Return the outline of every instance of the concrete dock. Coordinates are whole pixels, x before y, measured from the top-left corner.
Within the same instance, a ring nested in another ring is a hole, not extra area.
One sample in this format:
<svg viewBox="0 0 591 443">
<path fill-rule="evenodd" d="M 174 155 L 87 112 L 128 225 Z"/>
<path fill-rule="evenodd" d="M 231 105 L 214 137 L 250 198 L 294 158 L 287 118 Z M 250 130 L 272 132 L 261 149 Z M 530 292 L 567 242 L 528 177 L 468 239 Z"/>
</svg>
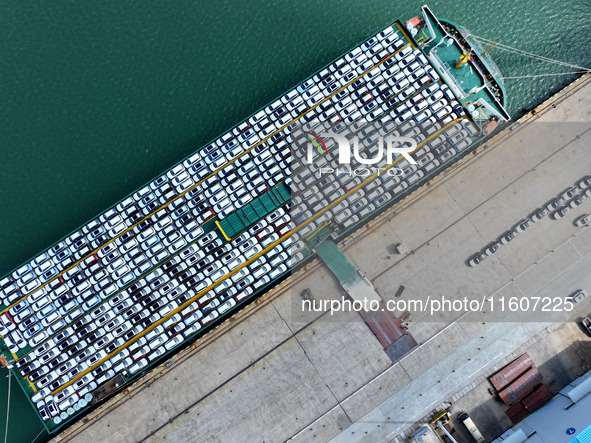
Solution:
<svg viewBox="0 0 591 443">
<path fill-rule="evenodd" d="M 557 388 L 587 362 L 583 354 L 571 350 L 574 342 L 590 342 L 572 323 L 561 323 L 568 317 L 540 312 L 448 313 L 411 312 L 407 327 L 420 346 L 393 364 L 358 312 L 301 312 L 302 290 L 308 289 L 315 300 L 341 299 L 345 293 L 328 269 L 316 261 L 194 345 L 178 355 L 53 439 L 62 442 L 183 442 L 372 441 L 401 441 L 407 430 L 444 402 L 454 402 L 484 413 L 483 404 L 488 401 L 483 378 L 512 356 L 527 349 L 538 349 L 539 365 L 561 351 L 573 362 L 560 377 L 548 370 Z M 591 76 L 585 76 L 484 144 L 473 155 L 448 170 L 375 221 L 346 239 L 340 246 L 386 300 L 425 300 L 429 296 L 476 299 L 493 298 L 496 308 L 503 297 L 565 297 L 578 288 L 591 289 L 591 230 L 571 223 L 583 213 L 591 213 L 591 198 L 559 220 L 544 218 L 476 267 L 466 266 L 467 259 L 591 171 Z M 486 438 L 496 437 L 507 424 L 487 427 Z M 585 302 L 567 316 L 572 319 L 591 310 Z M 391 246 L 403 243 L 411 253 L 405 255 L 393 254 Z M 545 341 L 553 344 L 545 353 L 539 346 Z M 395 297 L 400 285 L 406 288 L 400 297 Z"/>
</svg>

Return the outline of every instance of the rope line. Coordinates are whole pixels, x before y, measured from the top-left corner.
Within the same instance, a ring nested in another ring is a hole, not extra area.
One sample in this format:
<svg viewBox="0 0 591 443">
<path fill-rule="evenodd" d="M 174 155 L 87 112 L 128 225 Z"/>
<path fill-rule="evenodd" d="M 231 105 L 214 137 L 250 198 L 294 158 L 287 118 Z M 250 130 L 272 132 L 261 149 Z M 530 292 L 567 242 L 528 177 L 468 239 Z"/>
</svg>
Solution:
<svg viewBox="0 0 591 443">
<path fill-rule="evenodd" d="M 37 435 L 31 442 L 32 443 L 34 443 L 37 439 L 45 430 L 46 429 L 42 429 Z"/>
<path fill-rule="evenodd" d="M 5 432 L 4 443 L 7 443 L 8 431 L 9 418 L 10 404 L 11 384 L 11 378 L 12 380 L 11 374 L 11 370 L 9 367 L 8 380 L 8 391 L 7 410 L 6 417 Z"/>
<path fill-rule="evenodd" d="M 535 59 L 540 61 L 578 69 L 582 70 L 586 72 L 591 72 L 591 69 L 584 67 L 561 61 L 529 52 L 523 50 L 499 43 L 496 43 L 495 48 L 512 53 Z M 474 39 L 483 43 L 493 43 L 493 41 L 479 36 L 471 35 Z"/>
<path fill-rule="evenodd" d="M 508 79 L 513 79 L 532 78 L 539 77 L 552 76 L 567 75 L 571 75 L 587 73 L 590 71 L 586 70 L 584 71 L 567 72 L 561 73 L 551 73 L 543 74 L 531 75 L 519 76 L 501 77 L 503 80 Z"/>
</svg>

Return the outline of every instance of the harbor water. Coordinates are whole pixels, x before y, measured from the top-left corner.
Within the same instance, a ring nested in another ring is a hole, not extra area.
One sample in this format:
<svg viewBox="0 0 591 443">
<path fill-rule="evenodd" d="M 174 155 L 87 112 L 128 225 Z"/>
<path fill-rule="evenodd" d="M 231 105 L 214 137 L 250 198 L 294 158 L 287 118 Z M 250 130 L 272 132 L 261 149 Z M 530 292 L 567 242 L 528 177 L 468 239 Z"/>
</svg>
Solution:
<svg viewBox="0 0 591 443">
<path fill-rule="evenodd" d="M 371 34 L 399 18 L 403 20 L 418 15 L 425 0 L 398 2 L 379 0 L 275 1 L 235 1 L 201 2 L 182 0 L 171 2 L 146 1 L 131 3 L 106 0 L 99 2 L 5 2 L 0 8 L 0 35 L 4 43 L 0 50 L 0 115 L 0 277 L 5 274 L 195 150 L 264 105 Z M 436 15 L 467 27 L 474 34 L 516 48 L 580 66 L 591 66 L 591 3 L 587 0 L 540 0 L 475 2 L 467 0 L 438 0 L 427 3 Z M 552 75 L 577 69 L 544 63 L 493 48 L 490 53 L 505 77 L 546 76 L 506 79 L 508 110 L 516 118 L 575 79 L 576 75 Z M 41 442 L 49 439 L 16 382 L 11 387 L 7 442 Z M 8 391 L 7 369 L 0 370 L 0 438 L 4 437 Z"/>
</svg>

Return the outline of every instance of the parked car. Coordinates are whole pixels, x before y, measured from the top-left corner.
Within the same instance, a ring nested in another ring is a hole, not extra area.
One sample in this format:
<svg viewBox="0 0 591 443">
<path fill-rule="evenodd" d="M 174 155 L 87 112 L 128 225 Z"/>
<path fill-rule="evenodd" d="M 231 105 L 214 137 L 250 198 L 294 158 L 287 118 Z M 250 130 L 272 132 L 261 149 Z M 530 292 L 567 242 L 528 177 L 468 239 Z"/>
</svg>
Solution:
<svg viewBox="0 0 591 443">
<path fill-rule="evenodd" d="M 579 227 L 587 225 L 591 222 L 591 214 L 583 214 L 583 215 L 576 219 L 573 223 L 575 226 Z"/>
<path fill-rule="evenodd" d="M 515 239 L 519 232 L 515 230 L 510 230 L 505 233 L 500 239 L 500 243 L 504 245 L 508 244 L 510 242 L 514 239 Z"/>
<path fill-rule="evenodd" d="M 541 208 L 532 214 L 532 215 L 530 219 L 535 223 L 539 221 L 547 215 L 548 215 L 549 211 L 547 208 Z"/>
<path fill-rule="evenodd" d="M 587 198 L 587 196 L 583 194 L 581 195 L 579 195 L 572 199 L 569 204 L 570 208 L 574 209 L 584 202 Z"/>
<path fill-rule="evenodd" d="M 486 257 L 486 255 L 482 253 L 477 253 L 468 260 L 468 262 L 469 266 L 473 267 L 477 265 L 483 261 Z"/>
<path fill-rule="evenodd" d="M 564 191 L 561 195 L 561 198 L 565 200 L 568 200 L 574 197 L 578 194 L 578 188 L 573 186 Z"/>
<path fill-rule="evenodd" d="M 503 245 L 499 242 L 493 242 L 486 247 L 484 251 L 485 255 L 489 256 L 498 251 L 502 246 Z"/>
<path fill-rule="evenodd" d="M 532 222 L 528 217 L 520 222 L 515 226 L 515 230 L 519 233 L 520 233 L 524 231 L 533 224 L 532 223 Z"/>
<path fill-rule="evenodd" d="M 557 219 L 559 219 L 563 217 L 569 212 L 570 212 L 570 208 L 569 206 L 565 206 L 552 213 L 552 218 Z"/>
<path fill-rule="evenodd" d="M 588 317 L 583 317 L 580 322 L 585 331 L 586 331 L 587 335 L 591 336 L 591 319 Z"/>
<path fill-rule="evenodd" d="M 560 197 L 557 198 L 547 204 L 546 207 L 548 211 L 554 211 L 561 207 L 564 204 L 565 200 L 564 198 Z"/>
<path fill-rule="evenodd" d="M 147 358 L 143 358 L 138 361 L 129 367 L 127 370 L 129 374 L 134 374 L 138 372 L 142 369 L 146 367 L 148 364 Z"/>
<path fill-rule="evenodd" d="M 578 185 L 581 190 L 584 190 L 590 187 L 591 187 L 591 176 L 587 176 L 582 179 L 582 180 L 578 182 Z"/>
</svg>

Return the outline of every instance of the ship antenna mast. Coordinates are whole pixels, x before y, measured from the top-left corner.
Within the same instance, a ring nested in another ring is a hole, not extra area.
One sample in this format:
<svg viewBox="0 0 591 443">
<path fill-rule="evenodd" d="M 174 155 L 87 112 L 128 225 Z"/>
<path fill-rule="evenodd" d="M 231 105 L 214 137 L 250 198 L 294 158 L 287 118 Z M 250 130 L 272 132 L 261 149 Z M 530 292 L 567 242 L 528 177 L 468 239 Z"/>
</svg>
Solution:
<svg viewBox="0 0 591 443">
<path fill-rule="evenodd" d="M 462 68 L 464 64 L 467 63 L 471 56 L 473 52 L 472 48 L 471 47 L 469 51 L 464 50 L 458 61 L 455 66 L 456 69 Z M 497 39 L 489 45 L 485 51 L 480 54 L 481 57 L 485 55 L 497 42 L 498 44 L 498 39 Z"/>
<path fill-rule="evenodd" d="M 495 39 L 497 40 L 493 41 L 481 55 L 482 56 L 483 56 L 492 49 L 492 47 L 498 43 L 499 41 L 499 39 Z"/>
<path fill-rule="evenodd" d="M 468 51 L 464 50 L 458 61 L 455 66 L 456 69 L 463 67 L 465 63 L 467 63 L 470 58 L 472 54 L 472 48 Z"/>
</svg>

